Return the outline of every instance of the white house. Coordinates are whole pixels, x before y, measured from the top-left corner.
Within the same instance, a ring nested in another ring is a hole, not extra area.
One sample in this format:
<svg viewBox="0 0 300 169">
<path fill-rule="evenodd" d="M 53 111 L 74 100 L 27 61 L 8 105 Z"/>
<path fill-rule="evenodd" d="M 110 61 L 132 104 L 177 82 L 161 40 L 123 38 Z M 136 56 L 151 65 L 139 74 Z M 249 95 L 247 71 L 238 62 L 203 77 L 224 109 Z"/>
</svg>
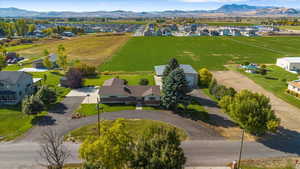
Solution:
<svg viewBox="0 0 300 169">
<path fill-rule="evenodd" d="M 296 81 L 289 82 L 288 86 L 288 90 L 295 92 L 299 94 L 300 94 L 300 80 L 294 80 Z"/>
<path fill-rule="evenodd" d="M 188 86 L 192 88 L 196 88 L 198 84 L 198 74 L 192 66 L 190 65 L 181 64 L 180 67 L 184 71 L 186 79 L 188 83 Z M 163 75 L 163 73 L 166 67 L 166 65 L 164 65 L 154 66 L 156 77 L 161 78 Z M 160 85 L 162 84 L 158 84 L 156 85 Z"/>
<path fill-rule="evenodd" d="M 291 72 L 296 73 L 300 72 L 300 57 L 286 57 L 282 58 L 278 58 L 277 61 L 276 65 L 283 68 L 284 69 Z"/>
</svg>

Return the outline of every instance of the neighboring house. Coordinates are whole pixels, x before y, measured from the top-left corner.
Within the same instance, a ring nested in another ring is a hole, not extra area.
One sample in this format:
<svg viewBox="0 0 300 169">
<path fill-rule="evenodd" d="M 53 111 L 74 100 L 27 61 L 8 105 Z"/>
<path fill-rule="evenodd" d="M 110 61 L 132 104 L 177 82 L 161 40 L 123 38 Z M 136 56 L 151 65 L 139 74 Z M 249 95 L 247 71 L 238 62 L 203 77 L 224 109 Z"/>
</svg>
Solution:
<svg viewBox="0 0 300 169">
<path fill-rule="evenodd" d="M 43 63 L 44 60 L 43 59 L 39 59 L 34 61 L 33 60 L 32 65 L 33 67 L 38 69 L 42 69 L 46 67 L 45 66 Z M 52 54 L 49 55 L 49 60 L 52 64 L 54 68 L 55 67 L 57 66 L 57 55 L 52 53 Z"/>
<path fill-rule="evenodd" d="M 71 37 L 75 36 L 75 34 L 71 32 L 64 32 L 63 31 L 62 36 Z"/>
<path fill-rule="evenodd" d="M 300 80 L 294 80 L 296 81 L 289 82 L 288 85 L 288 90 L 295 92 L 299 94 L 300 94 Z"/>
<path fill-rule="evenodd" d="M 299 73 L 300 69 L 300 57 L 285 57 L 283 58 L 278 58 L 276 64 L 278 66 L 288 71 L 295 73 Z"/>
<path fill-rule="evenodd" d="M 31 75 L 27 73 L 18 71 L 1 71 L 0 74 L 0 105 L 14 105 L 19 103 L 26 95 L 30 95 L 32 94 L 34 90 L 33 79 Z"/>
<path fill-rule="evenodd" d="M 111 78 L 113 79 L 106 80 L 103 85 L 99 90 L 100 102 L 104 104 L 140 104 L 152 106 L 159 106 L 160 104 L 160 97 L 161 95 L 159 86 L 131 86 L 125 85 L 125 81 L 121 79 L 115 78 Z"/>
<path fill-rule="evenodd" d="M 198 85 L 198 74 L 195 70 L 191 65 L 187 65 L 181 64 L 180 67 L 184 71 L 186 79 L 188 83 L 188 86 L 191 88 L 196 88 Z M 162 77 L 163 75 L 163 73 L 165 69 L 166 65 L 159 65 L 154 67 L 156 76 L 158 77 Z"/>
</svg>

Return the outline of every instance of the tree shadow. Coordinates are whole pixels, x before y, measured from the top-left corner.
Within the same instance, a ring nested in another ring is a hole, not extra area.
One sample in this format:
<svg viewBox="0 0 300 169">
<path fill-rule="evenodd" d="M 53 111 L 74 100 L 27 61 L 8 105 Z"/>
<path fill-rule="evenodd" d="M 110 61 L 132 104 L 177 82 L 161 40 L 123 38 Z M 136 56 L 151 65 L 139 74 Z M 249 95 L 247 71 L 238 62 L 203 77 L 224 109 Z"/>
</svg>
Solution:
<svg viewBox="0 0 300 169">
<path fill-rule="evenodd" d="M 278 130 L 278 132 L 274 134 L 269 133 L 267 134 L 263 137 L 256 141 L 274 150 L 277 150 L 282 152 L 291 154 L 300 155 L 300 133 L 296 131 L 287 129 L 282 127 L 281 126 Z"/>
<path fill-rule="evenodd" d="M 45 126 L 54 125 L 56 121 L 56 120 L 51 117 L 51 116 L 46 115 L 44 116 L 36 116 L 32 119 L 31 124 L 37 126 Z"/>
<path fill-rule="evenodd" d="M 199 103 L 200 105 L 214 108 L 220 108 L 216 102 L 209 99 L 204 98 L 195 96 L 190 96 L 192 100 L 193 100 Z"/>
<path fill-rule="evenodd" d="M 49 73 L 60 76 L 64 76 L 65 75 L 61 73 L 56 71 L 52 71 Z"/>
<path fill-rule="evenodd" d="M 53 106 L 50 110 L 51 113 L 60 114 L 66 114 L 67 113 L 66 110 L 68 110 L 68 109 L 65 104 L 61 103 L 58 103 L 54 105 Z"/>
<path fill-rule="evenodd" d="M 220 116 L 216 114 L 209 114 L 209 119 L 211 119 L 207 122 L 210 124 L 217 127 L 231 128 L 232 127 L 238 127 L 238 125 L 231 120 L 227 118 Z"/>
</svg>

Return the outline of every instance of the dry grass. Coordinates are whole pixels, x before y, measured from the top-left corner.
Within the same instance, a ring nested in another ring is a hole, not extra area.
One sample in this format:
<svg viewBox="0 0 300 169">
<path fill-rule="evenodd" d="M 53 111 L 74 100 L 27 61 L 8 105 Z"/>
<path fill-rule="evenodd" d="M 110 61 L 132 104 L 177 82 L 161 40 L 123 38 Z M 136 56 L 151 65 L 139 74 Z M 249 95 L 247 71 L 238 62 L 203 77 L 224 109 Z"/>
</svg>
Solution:
<svg viewBox="0 0 300 169">
<path fill-rule="evenodd" d="M 127 42 L 131 35 L 99 35 L 92 34 L 94 35 L 88 35 L 82 36 L 61 40 L 49 40 L 40 42 L 37 46 L 28 49 L 20 50 L 19 53 L 24 56 L 30 57 L 35 56 L 42 56 L 45 49 L 49 50 L 50 53 L 56 53 L 58 45 L 63 44 L 66 49 L 68 56 L 68 60 L 79 60 L 85 63 L 95 65 L 99 65 L 104 62 L 104 60 L 108 58 L 114 54 L 117 50 Z"/>
</svg>

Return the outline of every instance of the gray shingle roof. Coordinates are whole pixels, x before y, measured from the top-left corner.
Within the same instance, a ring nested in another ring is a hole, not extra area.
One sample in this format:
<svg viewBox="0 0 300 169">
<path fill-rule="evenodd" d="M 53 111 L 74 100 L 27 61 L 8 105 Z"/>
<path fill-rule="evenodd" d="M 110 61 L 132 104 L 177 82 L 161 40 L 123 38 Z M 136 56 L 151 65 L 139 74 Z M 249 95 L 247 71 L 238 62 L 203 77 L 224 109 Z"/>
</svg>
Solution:
<svg viewBox="0 0 300 169">
<path fill-rule="evenodd" d="M 183 69 L 184 73 L 186 73 L 197 74 L 197 73 L 193 67 L 190 65 L 182 64 L 181 63 L 180 68 Z M 157 76 L 162 76 L 165 69 L 166 65 L 160 65 L 153 67 L 155 68 L 155 72 Z"/>
<path fill-rule="evenodd" d="M 105 81 L 103 86 L 100 88 L 99 93 L 101 95 L 110 95 L 125 96 L 142 97 L 150 95 L 153 95 L 160 96 L 160 87 L 158 86 L 129 86 L 122 84 L 121 86 L 120 83 L 121 82 L 125 83 L 124 82 L 123 80 L 115 78 L 113 78 Z"/>
<path fill-rule="evenodd" d="M 0 71 L 0 81 L 5 81 L 11 84 L 16 84 L 19 80 L 23 80 L 21 79 L 25 77 L 23 76 L 30 76 L 30 75 L 24 72 L 20 71 Z"/>
</svg>

